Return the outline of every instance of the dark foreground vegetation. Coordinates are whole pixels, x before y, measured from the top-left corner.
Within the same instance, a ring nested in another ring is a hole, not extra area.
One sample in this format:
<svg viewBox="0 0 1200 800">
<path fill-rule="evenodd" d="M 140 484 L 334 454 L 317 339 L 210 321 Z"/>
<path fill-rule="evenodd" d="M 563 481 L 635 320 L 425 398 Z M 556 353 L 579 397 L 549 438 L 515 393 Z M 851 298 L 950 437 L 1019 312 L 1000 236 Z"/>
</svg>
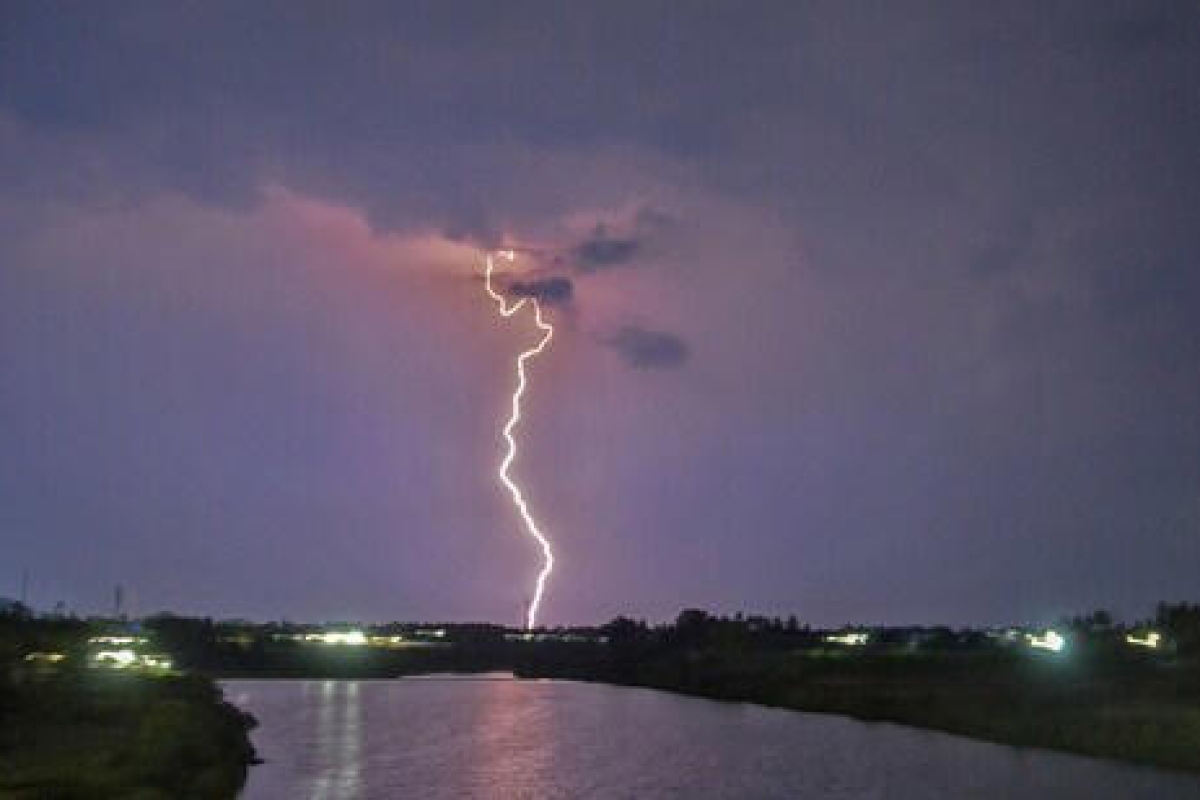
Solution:
<svg viewBox="0 0 1200 800">
<path fill-rule="evenodd" d="M 81 622 L 33 620 L 0 616 L 0 797 L 35 800 L 62 800 L 110 798 L 218 800 L 237 796 L 254 755 L 247 736 L 253 719 L 224 702 L 212 679 L 163 670 L 155 674 L 88 666 L 81 653 L 88 627 Z M 51 654 L 64 656 L 60 661 L 47 660 Z"/>
</svg>

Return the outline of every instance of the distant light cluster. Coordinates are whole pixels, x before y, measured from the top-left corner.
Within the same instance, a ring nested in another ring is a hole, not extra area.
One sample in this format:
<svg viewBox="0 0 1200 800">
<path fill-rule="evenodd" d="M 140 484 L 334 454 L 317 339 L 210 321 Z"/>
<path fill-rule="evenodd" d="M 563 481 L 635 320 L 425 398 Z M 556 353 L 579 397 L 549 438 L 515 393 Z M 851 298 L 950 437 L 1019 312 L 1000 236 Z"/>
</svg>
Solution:
<svg viewBox="0 0 1200 800">
<path fill-rule="evenodd" d="M 440 644 L 427 639 L 443 639 L 446 633 L 444 629 L 422 629 L 414 632 L 415 639 L 396 634 L 381 635 L 371 634 L 362 630 L 349 630 L 310 631 L 298 633 L 275 634 L 275 639 L 291 641 L 299 643 L 343 647 L 369 647 L 394 649 L 428 647 Z"/>
<path fill-rule="evenodd" d="M 89 638 L 88 643 L 92 645 L 100 645 L 123 646 L 140 645 L 147 644 L 147 638 L 128 635 L 104 635 Z"/>
<path fill-rule="evenodd" d="M 846 632 L 842 633 L 825 635 L 824 639 L 826 642 L 851 646 L 863 646 L 867 644 L 869 640 L 869 634 L 866 632 Z"/>
<path fill-rule="evenodd" d="M 1048 630 L 1041 634 L 1027 634 L 1027 641 L 1030 647 L 1037 649 L 1042 649 L 1057 653 L 1062 651 L 1066 644 L 1065 638 L 1060 634 L 1053 630 Z"/>
<path fill-rule="evenodd" d="M 172 661 L 168 656 L 160 654 L 143 654 L 127 648 L 112 650 L 99 650 L 92 654 L 90 661 L 91 666 L 105 668 L 123 670 L 136 670 L 164 671 L 172 669 Z"/>
<path fill-rule="evenodd" d="M 1125 641 L 1132 646 L 1153 649 L 1157 649 L 1161 646 L 1162 639 L 1161 635 L 1155 631 L 1150 631 L 1141 636 L 1130 633 L 1125 635 Z"/>
</svg>

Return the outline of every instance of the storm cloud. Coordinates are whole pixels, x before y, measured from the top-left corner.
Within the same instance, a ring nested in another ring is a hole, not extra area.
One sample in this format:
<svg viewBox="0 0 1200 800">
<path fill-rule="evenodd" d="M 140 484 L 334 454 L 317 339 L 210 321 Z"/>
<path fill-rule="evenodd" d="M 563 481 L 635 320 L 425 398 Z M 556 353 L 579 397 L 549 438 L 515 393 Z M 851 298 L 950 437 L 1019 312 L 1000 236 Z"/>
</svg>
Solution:
<svg viewBox="0 0 1200 800">
<path fill-rule="evenodd" d="M 1200 158 L 1200 4 L 1177 2 L 878 3 L 640 4 L 352 3 L 334 13 L 308 0 L 109 5 L 6 1 L 0 16 L 0 553 L 35 575 L 35 604 L 101 608 L 116 582 L 133 582 L 143 607 L 257 616 L 508 619 L 517 615 L 530 552 L 496 529 L 512 524 L 511 506 L 494 487 L 495 421 L 510 385 L 513 353 L 535 335 L 526 318 L 500 326 L 480 285 L 481 249 L 526 245 L 506 278 L 550 305 L 561 334 L 534 369 L 521 474 L 564 542 L 563 578 L 552 587 L 547 620 L 592 622 L 621 613 L 673 617 L 682 597 L 723 610 L 800 611 L 811 621 L 1031 622 L 1102 605 L 1131 616 L 1193 592 L 1200 555 L 1200 315 Z"/>
<path fill-rule="evenodd" d="M 508 284 L 507 290 L 510 295 L 518 297 L 533 298 L 547 305 L 563 305 L 571 301 L 574 291 L 573 282 L 568 278 L 556 276 L 526 280 L 515 280 Z"/>
<path fill-rule="evenodd" d="M 615 237 L 610 234 L 606 226 L 599 225 L 590 237 L 573 247 L 571 251 L 572 260 L 577 269 L 582 272 L 594 272 L 627 264 L 635 258 L 641 246 L 637 239 Z"/>
<path fill-rule="evenodd" d="M 653 330 L 634 325 L 628 325 L 621 328 L 604 341 L 617 353 L 627 365 L 640 369 L 667 369 L 679 367 L 688 359 L 690 352 L 686 342 L 675 334 Z"/>
</svg>

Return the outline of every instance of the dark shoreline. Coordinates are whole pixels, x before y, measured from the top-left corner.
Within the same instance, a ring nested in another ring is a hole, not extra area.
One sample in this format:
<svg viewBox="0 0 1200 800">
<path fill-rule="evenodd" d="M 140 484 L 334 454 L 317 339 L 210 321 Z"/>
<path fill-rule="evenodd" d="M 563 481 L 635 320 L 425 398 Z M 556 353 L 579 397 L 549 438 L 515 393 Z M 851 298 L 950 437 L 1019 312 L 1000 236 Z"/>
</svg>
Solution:
<svg viewBox="0 0 1200 800">
<path fill-rule="evenodd" d="M 844 659 L 776 658 L 751 669 L 720 659 L 641 664 L 632 675 L 602 669 L 590 670 L 539 659 L 516 670 L 519 677 L 565 679 L 651 689 L 712 700 L 750 703 L 779 709 L 844 716 L 867 722 L 884 722 L 942 732 L 1014 747 L 1044 749 L 1200 774 L 1200 702 L 1180 698 L 1195 693 L 1194 667 L 1161 668 L 1160 681 L 1125 695 L 1128 676 L 1062 676 L 1061 664 L 1028 664 L 1006 659 L 867 657 L 848 664 Z"/>
</svg>

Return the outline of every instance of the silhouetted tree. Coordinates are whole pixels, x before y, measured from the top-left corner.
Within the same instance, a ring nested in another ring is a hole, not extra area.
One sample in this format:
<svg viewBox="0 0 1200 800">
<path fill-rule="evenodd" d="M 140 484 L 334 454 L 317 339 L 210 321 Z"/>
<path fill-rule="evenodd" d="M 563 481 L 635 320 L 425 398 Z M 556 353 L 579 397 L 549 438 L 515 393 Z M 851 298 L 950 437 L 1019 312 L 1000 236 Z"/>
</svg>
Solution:
<svg viewBox="0 0 1200 800">
<path fill-rule="evenodd" d="M 1155 623 L 1156 627 L 1160 628 L 1175 641 L 1180 651 L 1189 653 L 1200 650 L 1200 604 L 1191 604 L 1184 602 L 1173 604 L 1161 602 L 1156 606 Z"/>
<path fill-rule="evenodd" d="M 648 632 L 644 621 L 640 622 L 622 616 L 616 618 L 600 628 L 601 633 L 606 636 L 612 644 L 619 645 L 645 638 Z"/>
</svg>

